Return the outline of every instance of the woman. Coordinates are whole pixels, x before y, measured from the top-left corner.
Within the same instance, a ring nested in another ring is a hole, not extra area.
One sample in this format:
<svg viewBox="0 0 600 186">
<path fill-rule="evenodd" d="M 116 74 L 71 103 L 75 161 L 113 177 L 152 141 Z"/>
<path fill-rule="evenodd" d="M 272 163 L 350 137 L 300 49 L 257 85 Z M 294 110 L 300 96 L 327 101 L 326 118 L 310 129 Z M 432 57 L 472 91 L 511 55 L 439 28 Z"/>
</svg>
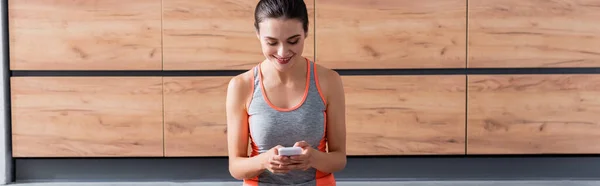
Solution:
<svg viewBox="0 0 600 186">
<path fill-rule="evenodd" d="M 346 164 L 345 100 L 341 78 L 336 72 L 316 64 L 302 56 L 305 41 L 308 31 L 308 16 L 306 6 L 302 0 L 261 0 L 255 8 L 255 29 L 262 48 L 262 52 L 266 59 L 251 69 L 231 79 L 228 86 L 226 103 L 228 152 L 229 156 L 229 171 L 234 178 L 244 180 L 244 185 L 336 185 L 333 173 L 342 170 Z M 278 147 L 302 147 L 302 154 L 288 157 L 278 155 Z M 249 146 L 252 152 L 248 156 Z"/>
</svg>

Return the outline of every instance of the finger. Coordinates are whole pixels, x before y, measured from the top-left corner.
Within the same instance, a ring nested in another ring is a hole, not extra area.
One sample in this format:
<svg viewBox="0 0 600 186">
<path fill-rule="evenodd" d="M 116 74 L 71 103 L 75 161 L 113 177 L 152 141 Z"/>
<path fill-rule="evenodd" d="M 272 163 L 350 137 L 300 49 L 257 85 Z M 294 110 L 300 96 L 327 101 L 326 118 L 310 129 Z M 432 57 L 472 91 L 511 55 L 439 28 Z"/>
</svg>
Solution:
<svg viewBox="0 0 600 186">
<path fill-rule="evenodd" d="M 298 167 L 302 164 L 294 164 L 286 166 L 287 168 L 291 170 L 298 169 Z"/>
<path fill-rule="evenodd" d="M 277 165 L 277 166 L 281 165 L 284 166 L 292 164 L 293 164 L 295 163 L 290 160 L 284 161 L 276 160 L 272 160 L 274 161 L 270 161 L 270 164 Z"/>
<path fill-rule="evenodd" d="M 292 161 L 297 160 L 304 160 L 308 159 L 308 156 L 304 154 L 300 155 L 292 156 L 290 158 Z"/>
<path fill-rule="evenodd" d="M 296 169 L 302 170 L 306 170 L 311 167 L 307 166 L 309 165 L 305 163 L 301 163 L 303 164 L 298 164 L 300 165 L 296 166 Z"/>
<path fill-rule="evenodd" d="M 306 158 L 300 157 L 295 157 L 291 158 L 289 162 L 296 163 L 302 162 L 306 161 Z"/>
<path fill-rule="evenodd" d="M 306 164 L 306 162 L 295 162 L 283 163 L 277 162 L 274 162 L 270 163 L 268 168 L 275 167 L 273 168 L 282 169 L 292 169 L 289 167 L 294 166 L 301 164 Z"/>
<path fill-rule="evenodd" d="M 290 160 L 290 157 L 288 156 L 275 155 L 277 156 L 273 156 L 272 159 L 274 160 L 283 161 Z"/>
<path fill-rule="evenodd" d="M 306 162 L 305 160 L 293 160 L 289 163 L 292 164 L 302 164 Z"/>
<path fill-rule="evenodd" d="M 269 168 L 270 169 L 274 171 L 289 171 L 290 169 L 290 167 L 288 166 L 283 166 L 272 164 L 271 164 Z"/>
<path fill-rule="evenodd" d="M 306 164 L 295 164 L 287 166 L 289 169 L 294 170 L 306 170 L 308 169 L 308 165 Z"/>
<path fill-rule="evenodd" d="M 291 162 L 287 162 L 275 161 L 271 161 L 270 164 L 271 165 L 278 167 L 288 165 L 286 164 L 291 164 Z"/>
<path fill-rule="evenodd" d="M 279 149 L 279 148 L 283 148 L 283 146 L 279 145 L 278 145 L 274 147 L 274 151 L 275 155 L 279 155 L 279 151 L 278 153 Z"/>
<path fill-rule="evenodd" d="M 292 159 L 290 157 L 282 156 L 274 156 L 271 161 L 272 162 L 276 162 L 280 164 L 288 164 L 292 163 Z"/>
<path fill-rule="evenodd" d="M 299 141 L 298 143 L 297 141 L 294 145 L 294 147 L 298 147 L 305 148 L 309 146 L 309 144 L 307 142 L 303 141 Z"/>
</svg>

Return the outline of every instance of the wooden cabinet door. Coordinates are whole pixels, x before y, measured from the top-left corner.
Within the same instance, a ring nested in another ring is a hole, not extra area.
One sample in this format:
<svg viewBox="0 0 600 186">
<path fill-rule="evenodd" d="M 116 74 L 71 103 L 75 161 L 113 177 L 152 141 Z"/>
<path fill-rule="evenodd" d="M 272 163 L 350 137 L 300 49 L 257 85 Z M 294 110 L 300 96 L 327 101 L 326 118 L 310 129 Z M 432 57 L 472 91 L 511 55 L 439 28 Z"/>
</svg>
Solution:
<svg viewBox="0 0 600 186">
<path fill-rule="evenodd" d="M 465 75 L 452 75 L 450 76 L 344 76 L 343 79 L 346 93 L 347 127 L 347 150 L 349 155 L 414 155 L 437 154 L 465 154 Z"/>
<path fill-rule="evenodd" d="M 162 69 L 161 32 L 161 0 L 8 0 L 8 16 L 10 44 L 10 70 L 158 70 Z"/>
<path fill-rule="evenodd" d="M 316 0 L 316 54 L 317 62 L 330 68 L 343 69 L 359 69 L 412 68 L 465 68 L 466 38 L 466 0 L 425 0 L 419 1 L 405 0 Z"/>
<path fill-rule="evenodd" d="M 467 148 L 469 154 L 570 154 L 600 153 L 600 98 L 600 75 L 470 75 L 469 79 L 468 116 L 468 144 Z"/>
<path fill-rule="evenodd" d="M 506 67 L 600 67 L 600 29 L 598 22 L 600 15 L 600 3 L 596 0 L 565 0 L 555 1 L 533 0 L 469 0 L 469 62 L 468 66 L 475 68 Z"/>
<path fill-rule="evenodd" d="M 177 156 L 227 156 L 226 121 L 226 116 L 225 103 L 227 87 L 231 77 L 165 77 L 164 80 L 165 127 L 164 125 L 165 137 L 165 155 L 170 157 Z"/>
<path fill-rule="evenodd" d="M 163 156 L 162 84 L 161 77 L 13 77 L 11 79 L 12 131 L 13 157 L 128 157 Z"/>
</svg>

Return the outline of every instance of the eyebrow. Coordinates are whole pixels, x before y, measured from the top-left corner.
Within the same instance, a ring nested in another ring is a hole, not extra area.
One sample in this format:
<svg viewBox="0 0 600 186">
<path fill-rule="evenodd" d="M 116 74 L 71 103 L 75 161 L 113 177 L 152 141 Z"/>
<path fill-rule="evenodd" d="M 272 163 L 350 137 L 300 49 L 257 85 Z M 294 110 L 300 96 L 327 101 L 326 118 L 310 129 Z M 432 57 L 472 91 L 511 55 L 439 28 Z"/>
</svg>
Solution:
<svg viewBox="0 0 600 186">
<path fill-rule="evenodd" d="M 300 34 L 296 34 L 298 35 L 294 35 L 292 36 L 287 38 L 287 40 L 300 36 Z M 276 38 L 270 37 L 267 36 L 266 38 L 268 39 L 277 40 Z"/>
</svg>

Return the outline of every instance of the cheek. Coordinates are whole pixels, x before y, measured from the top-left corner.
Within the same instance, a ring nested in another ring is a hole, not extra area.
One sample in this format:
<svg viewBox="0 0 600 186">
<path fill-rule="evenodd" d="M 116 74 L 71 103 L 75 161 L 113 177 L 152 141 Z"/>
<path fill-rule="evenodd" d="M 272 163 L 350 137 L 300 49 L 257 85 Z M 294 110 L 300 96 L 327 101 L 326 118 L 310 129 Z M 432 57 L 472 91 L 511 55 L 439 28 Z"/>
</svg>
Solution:
<svg viewBox="0 0 600 186">
<path fill-rule="evenodd" d="M 267 55 L 276 54 L 278 49 L 277 46 L 271 46 L 267 44 L 263 44 L 262 49 L 263 54 Z"/>
<path fill-rule="evenodd" d="M 275 46 L 271 46 L 266 43 L 267 42 L 262 42 L 261 40 L 260 44 L 262 52 L 263 53 L 265 54 L 272 53 L 272 51 L 276 51 L 276 47 Z"/>
<path fill-rule="evenodd" d="M 302 52 L 304 48 L 304 42 L 302 41 L 300 41 L 294 45 L 290 45 L 292 51 L 294 51 L 296 53 L 302 53 Z"/>
<path fill-rule="evenodd" d="M 304 40 L 299 40 L 301 41 L 297 41 L 299 42 L 293 45 L 288 45 L 288 47 L 290 50 L 295 52 L 296 53 L 301 53 L 304 48 Z"/>
</svg>

